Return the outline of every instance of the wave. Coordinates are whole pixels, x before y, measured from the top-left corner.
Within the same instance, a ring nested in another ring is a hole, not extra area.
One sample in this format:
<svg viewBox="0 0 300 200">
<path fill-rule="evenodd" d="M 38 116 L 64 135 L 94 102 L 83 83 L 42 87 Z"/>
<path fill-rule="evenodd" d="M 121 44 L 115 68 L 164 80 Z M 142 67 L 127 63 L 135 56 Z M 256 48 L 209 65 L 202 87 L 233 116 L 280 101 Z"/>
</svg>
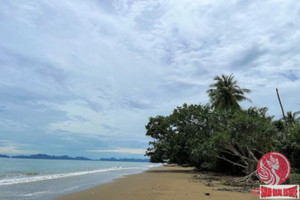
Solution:
<svg viewBox="0 0 300 200">
<path fill-rule="evenodd" d="M 0 180 L 0 186 L 6 185 L 10 185 L 17 184 L 34 182 L 39 181 L 50 180 L 54 179 L 70 177 L 98 173 L 112 171 L 120 170 L 133 169 L 142 169 L 144 168 L 132 167 L 111 167 L 113 168 L 98 169 L 94 170 L 82 171 L 76 172 L 62 173 L 54 174 L 38 175 L 32 176 L 32 175 L 25 177 L 15 177 L 7 178 Z"/>
</svg>

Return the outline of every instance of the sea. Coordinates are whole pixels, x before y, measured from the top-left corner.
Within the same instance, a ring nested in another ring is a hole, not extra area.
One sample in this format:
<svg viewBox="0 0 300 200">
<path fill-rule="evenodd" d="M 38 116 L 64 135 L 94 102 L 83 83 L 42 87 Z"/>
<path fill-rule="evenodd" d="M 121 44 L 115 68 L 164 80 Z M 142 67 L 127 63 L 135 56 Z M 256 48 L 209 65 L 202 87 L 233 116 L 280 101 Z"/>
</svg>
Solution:
<svg viewBox="0 0 300 200">
<path fill-rule="evenodd" d="M 99 161 L 60 160 L 27 159 L 4 158 L 0 158 L 0 200 L 51 200 L 61 195 L 74 192 L 92 187 L 101 184 L 110 182 L 125 175 L 140 173 L 152 167 L 159 166 L 154 164 L 145 162 L 133 162 Z"/>
</svg>

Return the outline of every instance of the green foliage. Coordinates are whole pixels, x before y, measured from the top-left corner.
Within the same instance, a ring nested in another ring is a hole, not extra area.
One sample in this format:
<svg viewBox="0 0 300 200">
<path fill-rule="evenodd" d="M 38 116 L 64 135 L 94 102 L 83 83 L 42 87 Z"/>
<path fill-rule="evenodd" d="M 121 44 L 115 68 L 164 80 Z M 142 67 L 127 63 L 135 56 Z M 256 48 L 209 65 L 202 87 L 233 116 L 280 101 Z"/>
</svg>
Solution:
<svg viewBox="0 0 300 200">
<path fill-rule="evenodd" d="M 298 112 L 294 112 L 294 113 L 290 111 L 288 112 L 287 112 L 286 116 L 286 120 L 287 124 L 291 126 L 295 124 L 295 123 L 299 121 L 299 117 L 296 117 L 300 114 L 299 110 Z"/>
<path fill-rule="evenodd" d="M 266 152 L 272 148 L 272 142 L 271 138 L 276 134 L 276 130 L 272 123 L 272 117 L 266 115 L 267 109 L 265 108 L 261 108 L 259 109 L 251 107 L 250 109 L 237 111 L 234 116 L 228 119 L 227 125 L 223 131 L 218 133 L 222 135 L 222 140 L 223 138 L 222 145 L 230 144 L 234 146 L 238 146 L 241 149 L 254 149 L 252 150 L 258 149 L 262 152 Z"/>
<path fill-rule="evenodd" d="M 238 103 L 242 100 L 248 100 L 243 94 L 251 91 L 249 90 L 240 88 L 234 80 L 232 75 L 228 76 L 222 75 L 222 77 L 215 77 L 216 83 L 211 85 L 212 89 L 208 90 L 212 105 L 184 105 L 176 108 L 169 116 L 162 116 L 150 117 L 146 129 L 146 135 L 153 139 L 149 144 L 146 155 L 150 156 L 150 161 L 154 162 L 175 163 L 181 165 L 187 165 L 194 166 L 201 169 L 226 172 L 232 174 L 254 174 L 256 169 L 257 163 L 261 156 L 270 151 L 279 151 L 286 155 L 290 161 L 295 172 L 300 168 L 300 122 L 296 119 L 297 112 L 293 114 L 291 112 L 287 114 L 287 119 L 283 119 L 272 121 L 273 117 L 267 114 L 267 108 L 259 108 L 251 107 L 247 109 L 241 109 Z"/>
<path fill-rule="evenodd" d="M 146 125 L 147 135 L 156 140 L 151 142 L 146 155 L 150 156 L 152 162 L 165 162 L 181 164 L 187 164 L 208 170 L 218 170 L 232 172 L 232 164 L 236 166 L 235 171 L 241 171 L 241 167 L 245 173 L 252 172 L 255 168 L 257 164 L 257 160 L 265 153 L 273 149 L 274 144 L 272 139 L 277 132 L 277 130 L 272 122 L 272 117 L 266 114 L 267 108 L 250 108 L 246 110 L 233 111 L 235 110 L 218 111 L 214 110 L 208 105 L 189 105 L 185 104 L 181 107 L 177 107 L 171 115 L 165 117 L 159 116 L 149 119 L 149 123 Z"/>
<path fill-rule="evenodd" d="M 286 126 L 283 120 L 275 120 L 277 121 L 273 121 L 273 123 L 276 128 L 278 132 L 283 133 L 285 130 Z"/>
<path fill-rule="evenodd" d="M 284 183 L 287 184 L 299 184 L 300 180 L 300 174 L 298 173 L 296 173 L 292 172 L 289 177 L 289 179 Z"/>
<path fill-rule="evenodd" d="M 151 161 L 156 162 L 164 161 L 165 162 L 181 164 L 191 164 L 200 167 L 205 161 L 209 159 L 209 156 L 206 152 L 206 145 L 209 145 L 205 141 L 209 139 L 211 134 L 210 123 L 209 123 L 212 111 L 209 105 L 189 105 L 185 104 L 181 107 L 177 107 L 170 116 L 165 117 L 159 116 L 155 118 L 150 118 L 149 122 L 146 126 L 147 131 L 146 135 L 155 139 L 155 141 L 150 142 L 150 146 L 145 154 L 151 156 Z"/>
<path fill-rule="evenodd" d="M 288 126 L 286 132 L 281 134 L 281 136 L 280 140 L 277 141 L 277 149 L 285 155 L 286 155 L 289 160 L 291 164 L 292 168 L 300 169 L 300 124 L 298 121 L 297 123 L 291 126 Z"/>
<path fill-rule="evenodd" d="M 213 136 L 214 143 L 220 154 L 216 156 L 224 160 L 229 160 L 234 164 L 241 167 L 246 174 L 248 174 L 255 171 L 257 164 L 257 160 L 264 154 L 272 150 L 274 144 L 272 138 L 276 135 L 276 131 L 275 127 L 272 123 L 272 117 L 266 114 L 267 110 L 266 108 L 260 108 L 260 109 L 252 107 L 246 110 L 241 110 L 236 112 L 229 118 L 227 118 L 227 124 L 225 128 L 221 131 L 217 133 Z"/>
<path fill-rule="evenodd" d="M 147 131 L 146 135 L 151 137 L 155 140 L 151 142 L 150 141 L 150 146 L 147 150 L 146 155 L 150 156 L 150 161 L 156 163 L 160 162 L 164 162 L 169 159 L 169 157 L 170 147 L 168 146 L 169 134 L 172 130 L 169 129 L 168 117 L 158 116 L 156 117 L 151 117 L 149 118 L 149 122 L 146 126 Z"/>
</svg>

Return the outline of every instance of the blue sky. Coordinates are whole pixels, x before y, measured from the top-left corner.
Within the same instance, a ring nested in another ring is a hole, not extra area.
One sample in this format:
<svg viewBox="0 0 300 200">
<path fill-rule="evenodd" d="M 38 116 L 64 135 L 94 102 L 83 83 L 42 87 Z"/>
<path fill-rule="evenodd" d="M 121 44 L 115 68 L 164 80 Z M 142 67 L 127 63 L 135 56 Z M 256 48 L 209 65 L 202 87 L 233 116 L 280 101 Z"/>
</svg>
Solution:
<svg viewBox="0 0 300 200">
<path fill-rule="evenodd" d="M 280 109 L 276 98 L 275 87 L 279 88 L 285 110 L 300 111 L 300 45 L 300 2 L 287 0 L 268 0 L 264 1 L 252 0 L 149 0 L 145 1 L 131 0 L 32 0 L 28 1 L 16 0 L 1 0 L 0 8 L 0 154 L 21 154 L 44 153 L 59 155 L 66 154 L 73 156 L 77 155 L 95 158 L 112 156 L 142 158 L 149 139 L 145 135 L 145 126 L 149 116 L 168 115 L 174 107 L 185 103 L 208 103 L 206 91 L 213 78 L 217 75 L 234 73 L 241 86 L 253 90 L 249 97 L 254 103 L 243 103 L 243 107 L 256 106 L 267 106 L 271 115 L 280 116 Z"/>
</svg>

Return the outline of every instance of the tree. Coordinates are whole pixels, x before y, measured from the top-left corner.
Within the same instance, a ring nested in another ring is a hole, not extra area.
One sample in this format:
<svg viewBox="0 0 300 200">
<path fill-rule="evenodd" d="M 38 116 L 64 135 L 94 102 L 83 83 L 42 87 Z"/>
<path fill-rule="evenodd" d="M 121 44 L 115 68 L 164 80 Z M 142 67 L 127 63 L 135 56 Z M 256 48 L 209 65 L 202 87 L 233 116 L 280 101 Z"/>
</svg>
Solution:
<svg viewBox="0 0 300 200">
<path fill-rule="evenodd" d="M 171 115 L 165 117 L 163 116 L 151 117 L 146 127 L 147 131 L 146 135 L 151 137 L 155 140 L 148 143 L 150 146 L 145 154 L 150 156 L 150 162 L 162 162 L 175 163 L 181 165 L 186 165 L 194 166 L 200 169 L 219 171 L 238 174 L 249 174 L 255 171 L 258 159 L 264 154 L 272 150 L 276 139 L 277 130 L 275 126 L 272 122 L 272 116 L 267 116 L 267 108 L 250 108 L 246 110 L 234 110 L 218 111 L 214 110 L 208 105 L 189 105 L 185 104 L 175 109 Z"/>
<path fill-rule="evenodd" d="M 210 125 L 211 126 L 212 122 L 210 122 L 212 111 L 210 105 L 190 105 L 184 104 L 184 105 L 175 109 L 171 115 L 164 117 L 163 116 L 151 117 L 146 127 L 147 132 L 146 135 L 151 137 L 155 140 L 148 143 L 150 146 L 147 150 L 146 155 L 150 156 L 150 162 L 163 162 L 174 163 L 182 165 L 187 164 L 201 168 L 199 167 L 209 166 L 211 156 L 207 153 L 209 149 L 208 146 L 209 139 L 212 133 Z"/>
<path fill-rule="evenodd" d="M 285 151 L 283 151 L 288 158 L 291 163 L 292 167 L 295 169 L 297 168 L 299 171 L 300 167 L 300 123 L 296 123 L 293 127 L 289 128 L 289 129 L 285 144 Z"/>
<path fill-rule="evenodd" d="M 300 120 L 299 116 L 297 119 L 297 115 L 299 115 L 300 113 L 299 111 L 292 113 L 290 110 L 288 113 L 287 111 L 286 120 L 287 124 L 290 125 L 294 125 L 296 122 Z"/>
<path fill-rule="evenodd" d="M 240 102 L 246 100 L 251 102 L 250 98 L 244 97 L 245 93 L 249 93 L 252 92 L 248 89 L 243 89 L 239 87 L 237 81 L 235 80 L 233 75 L 227 76 L 223 74 L 220 78 L 220 76 L 216 76 L 214 79 L 216 82 L 210 85 L 210 89 L 206 90 L 209 95 L 212 106 L 217 110 L 236 109 L 240 109 L 239 101 Z"/>
<path fill-rule="evenodd" d="M 169 136 L 172 134 L 169 132 L 173 131 L 168 127 L 170 127 L 169 122 L 169 118 L 167 117 L 162 116 L 158 116 L 154 117 L 150 117 L 149 120 L 148 124 L 145 126 L 147 131 L 146 135 L 151 137 L 155 140 L 149 142 L 150 147 L 147 150 L 145 155 L 150 156 L 150 162 L 157 163 L 163 162 L 164 163 L 168 161 L 170 156 L 169 157 L 170 153 Z"/>
<path fill-rule="evenodd" d="M 283 153 L 288 156 L 293 167 L 300 168 L 300 124 L 296 116 L 299 112 L 293 113 L 288 111 L 287 118 L 288 124 L 281 119 L 276 121 L 272 121 L 274 117 L 267 114 L 267 108 L 257 108 L 253 107 L 246 109 L 241 109 L 239 103 L 241 100 L 250 100 L 243 95 L 247 93 L 251 90 L 240 88 L 232 75 L 228 76 L 223 75 L 215 78 L 216 82 L 210 86 L 212 88 L 208 90 L 212 105 L 185 105 L 175 108 L 171 115 L 165 116 L 150 117 L 146 128 L 147 132 L 146 135 L 152 137 L 153 141 L 149 142 L 149 147 L 146 153 L 150 158 L 150 162 L 166 162 L 194 166 L 199 169 L 210 170 L 235 174 L 246 174 L 247 176 L 241 179 L 242 181 L 255 175 L 257 163 L 260 157 L 266 153 L 272 151 L 278 151 Z"/>
<path fill-rule="evenodd" d="M 226 126 L 223 130 L 218 133 L 214 136 L 214 140 L 216 151 L 215 156 L 232 164 L 241 167 L 246 175 L 250 174 L 256 170 L 257 163 L 260 157 L 264 154 L 272 150 L 274 145 L 273 142 L 276 135 L 276 129 L 272 122 L 272 116 L 268 116 L 266 113 L 268 108 L 260 108 L 260 109 L 252 107 L 246 110 L 242 110 L 235 112 L 234 116 L 228 119 Z"/>
<path fill-rule="evenodd" d="M 277 150 L 287 156 L 291 164 L 293 169 L 300 169 L 300 126 L 299 117 L 297 118 L 298 113 L 299 115 L 299 111 L 293 113 L 291 112 L 287 112 L 286 118 L 286 122 L 283 122 L 283 119 L 277 121 L 279 121 L 283 124 L 284 128 L 284 134 L 280 133 L 280 137 L 277 141 L 277 145 L 276 146 Z M 281 130 L 281 125 L 278 129 L 278 122 L 277 122 L 276 126 L 279 131 Z"/>
</svg>

